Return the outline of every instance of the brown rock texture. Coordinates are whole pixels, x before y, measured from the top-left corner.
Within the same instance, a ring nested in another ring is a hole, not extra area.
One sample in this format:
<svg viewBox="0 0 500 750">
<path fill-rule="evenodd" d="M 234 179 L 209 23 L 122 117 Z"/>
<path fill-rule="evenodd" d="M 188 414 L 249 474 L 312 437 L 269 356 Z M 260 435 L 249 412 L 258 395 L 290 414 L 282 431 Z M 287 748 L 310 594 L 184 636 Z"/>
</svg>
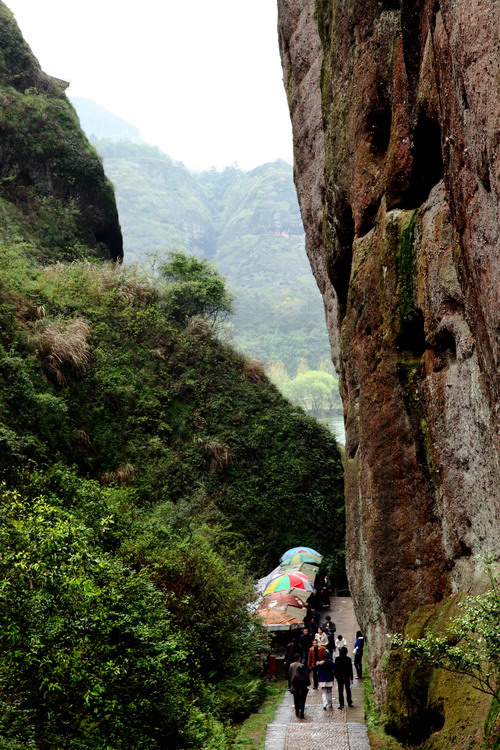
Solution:
<svg viewBox="0 0 500 750">
<path fill-rule="evenodd" d="M 334 360 L 340 374 L 346 426 L 347 561 L 357 617 L 368 637 L 372 674 L 379 699 L 384 701 L 386 685 L 380 660 L 387 646 L 387 633 L 402 630 L 410 610 L 439 602 L 458 591 L 479 591 L 484 584 L 481 560 L 486 554 L 500 556 L 499 361 L 500 304 L 499 203 L 500 84 L 499 5 L 497 0 L 315 0 L 278 0 L 280 49 L 294 132 L 295 178 L 307 235 L 307 252 L 324 298 Z"/>
</svg>

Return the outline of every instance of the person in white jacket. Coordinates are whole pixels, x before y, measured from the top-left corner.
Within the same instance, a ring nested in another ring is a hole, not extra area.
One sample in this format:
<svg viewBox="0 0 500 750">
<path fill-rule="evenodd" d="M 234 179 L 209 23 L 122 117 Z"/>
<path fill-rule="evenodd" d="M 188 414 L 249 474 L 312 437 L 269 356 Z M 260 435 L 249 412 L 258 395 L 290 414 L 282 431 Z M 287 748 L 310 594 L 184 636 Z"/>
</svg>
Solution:
<svg viewBox="0 0 500 750">
<path fill-rule="evenodd" d="M 337 650 L 337 654 L 340 654 L 340 650 L 343 646 L 347 648 L 347 642 L 343 637 L 341 634 L 338 634 L 335 639 L 335 649 Z"/>
<path fill-rule="evenodd" d="M 316 639 L 318 642 L 318 644 L 323 646 L 327 649 L 329 643 L 328 636 L 320 626 L 316 634 Z"/>
</svg>

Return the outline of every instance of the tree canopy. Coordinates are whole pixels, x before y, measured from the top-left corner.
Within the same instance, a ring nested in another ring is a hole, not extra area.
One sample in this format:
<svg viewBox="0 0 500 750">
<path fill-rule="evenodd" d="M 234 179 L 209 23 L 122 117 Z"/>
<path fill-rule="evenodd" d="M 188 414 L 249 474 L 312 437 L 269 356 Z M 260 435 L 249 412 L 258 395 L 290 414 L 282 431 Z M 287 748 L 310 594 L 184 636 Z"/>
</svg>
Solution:
<svg viewBox="0 0 500 750">
<path fill-rule="evenodd" d="M 160 262 L 159 267 L 160 277 L 167 283 L 162 291 L 162 303 L 167 311 L 170 318 L 176 322 L 184 325 L 187 321 L 196 316 L 204 317 L 213 323 L 219 322 L 233 311 L 233 295 L 226 290 L 224 281 L 213 265 L 205 259 L 201 259 L 178 252 L 169 252 L 165 261 Z"/>
</svg>

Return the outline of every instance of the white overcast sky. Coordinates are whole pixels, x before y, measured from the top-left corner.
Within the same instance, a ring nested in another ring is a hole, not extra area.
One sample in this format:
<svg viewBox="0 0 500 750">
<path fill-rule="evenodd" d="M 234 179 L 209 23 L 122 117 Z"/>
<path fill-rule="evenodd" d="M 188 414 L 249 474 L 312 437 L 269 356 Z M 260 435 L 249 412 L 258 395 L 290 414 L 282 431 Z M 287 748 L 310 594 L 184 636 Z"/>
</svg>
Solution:
<svg viewBox="0 0 500 750">
<path fill-rule="evenodd" d="M 142 138 L 193 169 L 219 168 L 236 163 L 245 170 L 279 158 L 292 162 L 291 132 L 279 58 L 276 25 L 276 0 L 4 0 L 15 15 L 22 32 L 46 73 L 71 82 L 68 95 L 91 99 L 139 128 Z"/>
</svg>

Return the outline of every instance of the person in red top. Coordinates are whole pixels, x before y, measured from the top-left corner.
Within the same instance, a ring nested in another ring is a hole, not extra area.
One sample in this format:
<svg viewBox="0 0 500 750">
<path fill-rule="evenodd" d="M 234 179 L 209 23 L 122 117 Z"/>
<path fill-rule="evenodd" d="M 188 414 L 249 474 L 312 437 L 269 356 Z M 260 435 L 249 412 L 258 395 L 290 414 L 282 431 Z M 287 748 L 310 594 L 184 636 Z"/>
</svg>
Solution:
<svg viewBox="0 0 500 750">
<path fill-rule="evenodd" d="M 316 639 L 314 639 L 311 648 L 309 649 L 307 666 L 313 671 L 313 685 L 314 689 L 318 688 L 317 666 L 317 662 L 323 661 L 325 650 L 324 646 L 320 645 Z"/>
</svg>

